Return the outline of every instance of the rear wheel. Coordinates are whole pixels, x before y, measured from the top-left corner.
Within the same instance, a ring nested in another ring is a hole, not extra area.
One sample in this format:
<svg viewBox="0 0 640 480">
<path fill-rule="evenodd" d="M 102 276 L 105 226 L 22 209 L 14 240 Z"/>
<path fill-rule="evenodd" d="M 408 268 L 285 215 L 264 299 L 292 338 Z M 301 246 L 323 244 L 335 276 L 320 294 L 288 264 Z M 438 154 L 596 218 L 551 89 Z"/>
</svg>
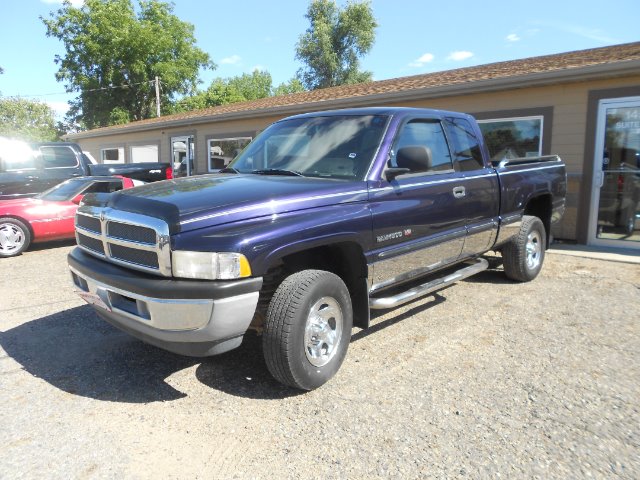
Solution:
<svg viewBox="0 0 640 480">
<path fill-rule="evenodd" d="M 545 244 L 546 234 L 544 225 L 539 218 L 532 216 L 524 216 L 519 233 L 502 248 L 504 271 L 508 278 L 522 282 L 531 281 L 538 275 L 542 267 L 544 259 L 546 246 Z"/>
<path fill-rule="evenodd" d="M 31 241 L 31 234 L 29 229 L 22 221 L 12 218 L 0 218 L 0 257 L 8 257 L 18 255 L 28 248 Z"/>
<path fill-rule="evenodd" d="M 346 355 L 350 340 L 353 319 L 351 301 L 348 290 L 341 278 L 332 273 L 319 270 L 305 270 L 287 277 L 278 288 L 271 299 L 264 328 L 263 341 L 263 349 L 266 363 L 271 374 L 281 383 L 303 390 L 312 390 L 324 384 L 338 371 Z"/>
</svg>

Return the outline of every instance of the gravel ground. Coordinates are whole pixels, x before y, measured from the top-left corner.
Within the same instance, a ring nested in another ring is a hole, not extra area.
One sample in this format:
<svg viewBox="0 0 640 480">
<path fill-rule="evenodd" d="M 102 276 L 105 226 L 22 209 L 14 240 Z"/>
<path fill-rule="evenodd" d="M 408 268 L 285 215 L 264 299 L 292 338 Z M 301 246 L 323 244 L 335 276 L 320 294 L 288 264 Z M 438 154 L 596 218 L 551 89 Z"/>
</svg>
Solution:
<svg viewBox="0 0 640 480">
<path fill-rule="evenodd" d="M 258 478 L 619 478 L 640 479 L 640 266 L 550 254 L 540 277 L 529 285 L 508 282 L 499 269 L 486 272 L 409 305 L 376 317 L 369 331 L 354 330 L 347 358 L 337 376 L 322 388 L 302 395 L 271 380 L 261 356 L 259 341 L 250 338 L 240 349 L 203 361 L 171 354 L 144 344 L 102 322 L 72 291 L 64 259 L 71 246 L 57 244 L 0 262 L 0 478 Z"/>
</svg>

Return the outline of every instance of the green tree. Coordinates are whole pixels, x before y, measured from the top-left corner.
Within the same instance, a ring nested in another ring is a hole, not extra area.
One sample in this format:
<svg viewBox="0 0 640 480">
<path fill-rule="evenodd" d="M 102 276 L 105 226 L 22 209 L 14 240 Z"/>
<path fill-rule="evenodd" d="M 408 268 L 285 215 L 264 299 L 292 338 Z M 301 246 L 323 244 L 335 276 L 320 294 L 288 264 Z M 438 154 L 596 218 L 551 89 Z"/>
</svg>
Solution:
<svg viewBox="0 0 640 480">
<path fill-rule="evenodd" d="M 45 103 L 39 102 L 17 97 L 8 97 L 6 98 L 0 98 L 0 136 L 13 137 L 28 141 L 50 141 L 59 139 L 59 133 L 56 129 L 53 110 Z"/>
<path fill-rule="evenodd" d="M 69 1 L 65 0 L 61 9 L 51 13 L 49 19 L 41 18 L 47 29 L 47 36 L 58 38 L 65 44 L 65 56 L 56 55 L 55 62 L 60 66 L 55 78 L 65 83 L 67 92 L 79 92 L 78 98 L 72 101 L 67 120 L 89 129 L 128 121 L 139 120 L 155 116 L 155 76 L 161 79 L 161 102 L 164 111 L 168 111 L 176 97 L 190 94 L 196 90 L 199 68 L 216 68 L 207 53 L 196 47 L 193 25 L 183 21 L 173 14 L 173 5 L 159 0 L 140 0 L 137 10 L 130 0 L 86 0 L 81 8 L 74 8 Z"/>
<path fill-rule="evenodd" d="M 273 95 L 276 96 L 284 95 L 306 91 L 305 87 L 300 80 L 296 76 L 287 82 L 282 83 L 273 89 Z"/>
<path fill-rule="evenodd" d="M 243 97 L 244 101 L 248 101 L 268 97 L 272 95 L 272 76 L 266 71 L 255 70 L 250 74 L 243 74 L 240 76 L 233 77 L 228 80 L 228 84 L 230 88 L 236 91 Z"/>
<path fill-rule="evenodd" d="M 298 78 L 307 89 L 315 89 L 363 82 L 372 80 L 372 73 L 360 70 L 359 58 L 370 51 L 375 40 L 375 30 L 378 25 L 374 17 L 369 1 L 347 3 L 346 8 L 340 9 L 333 0 L 312 0 L 305 16 L 310 22 L 310 27 L 299 38 L 296 48 L 296 58 L 307 65 L 297 72 Z"/>
<path fill-rule="evenodd" d="M 272 94 L 272 77 L 268 72 L 256 70 L 253 73 L 224 79 L 220 78 L 214 79 L 209 87 L 204 91 L 199 92 L 194 95 L 186 97 L 177 102 L 174 111 L 178 112 L 195 110 L 233 103 L 254 100 L 271 96 Z"/>
</svg>

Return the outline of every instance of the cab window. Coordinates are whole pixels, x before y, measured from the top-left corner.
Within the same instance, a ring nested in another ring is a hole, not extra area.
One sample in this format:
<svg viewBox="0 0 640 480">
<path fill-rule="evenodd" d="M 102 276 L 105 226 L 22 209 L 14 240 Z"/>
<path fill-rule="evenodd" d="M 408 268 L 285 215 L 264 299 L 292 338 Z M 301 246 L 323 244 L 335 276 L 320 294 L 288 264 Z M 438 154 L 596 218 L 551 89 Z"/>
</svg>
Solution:
<svg viewBox="0 0 640 480">
<path fill-rule="evenodd" d="M 41 146 L 40 150 L 45 168 L 55 168 L 76 167 L 78 163 L 75 152 L 70 147 L 64 146 Z"/>
<path fill-rule="evenodd" d="M 410 169 L 411 173 L 447 171 L 453 169 L 452 159 L 444 132 L 441 123 L 437 120 L 430 120 L 416 119 L 408 122 L 401 129 L 395 142 L 389 163 L 391 167 L 406 167 Z M 420 150 L 427 152 L 427 158 L 423 155 L 418 156 L 424 160 L 404 164 L 398 155 L 403 156 L 403 152 Z"/>
</svg>

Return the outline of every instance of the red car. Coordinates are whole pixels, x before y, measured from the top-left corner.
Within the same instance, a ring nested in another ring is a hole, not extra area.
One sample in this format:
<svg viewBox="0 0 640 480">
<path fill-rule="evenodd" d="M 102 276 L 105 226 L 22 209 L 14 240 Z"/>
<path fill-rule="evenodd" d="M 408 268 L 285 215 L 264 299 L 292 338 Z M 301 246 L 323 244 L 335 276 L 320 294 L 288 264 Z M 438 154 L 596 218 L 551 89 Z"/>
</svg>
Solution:
<svg viewBox="0 0 640 480">
<path fill-rule="evenodd" d="M 108 193 L 134 186 L 134 181 L 124 177 L 113 176 L 111 177 L 81 177 L 70 179 L 32 198 L 5 200 L 0 201 L 0 257 L 8 257 L 17 255 L 27 249 L 32 242 L 38 242 L 74 238 L 74 219 L 76 210 L 83 196 L 88 193 L 104 192 Z"/>
</svg>

